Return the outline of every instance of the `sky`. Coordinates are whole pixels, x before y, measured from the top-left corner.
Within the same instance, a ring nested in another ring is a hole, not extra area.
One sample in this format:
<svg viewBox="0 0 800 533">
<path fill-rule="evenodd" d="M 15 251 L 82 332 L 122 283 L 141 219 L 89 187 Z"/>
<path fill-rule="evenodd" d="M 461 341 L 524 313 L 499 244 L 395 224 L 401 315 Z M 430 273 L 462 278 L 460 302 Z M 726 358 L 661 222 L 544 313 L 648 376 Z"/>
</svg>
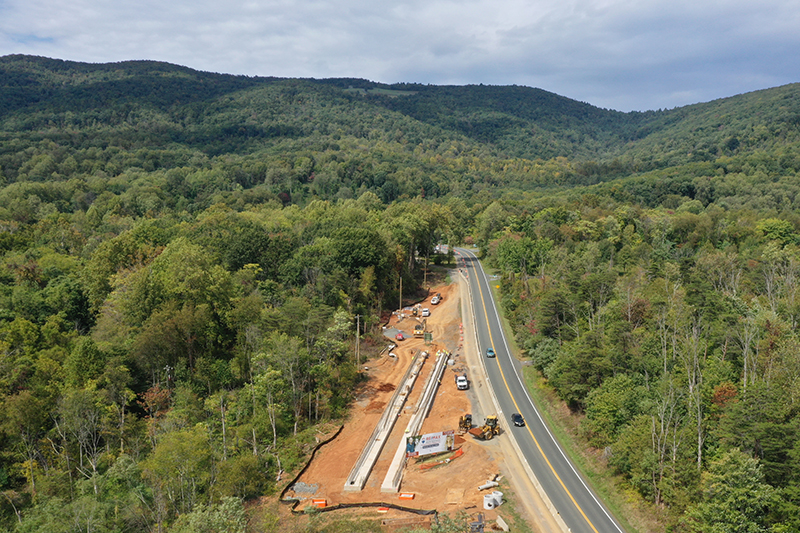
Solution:
<svg viewBox="0 0 800 533">
<path fill-rule="evenodd" d="M 27 54 L 81 62 L 100 63 L 142 59 L 163 61 L 204 71 L 255 76 L 332 78 L 349 76 L 385 83 L 408 82 L 442 85 L 520 85 L 538 88 L 603 108 L 625 111 L 673 108 L 800 81 L 800 1 L 791 0 L 395 0 L 87 0 L 0 0 L 0 55 Z"/>
</svg>

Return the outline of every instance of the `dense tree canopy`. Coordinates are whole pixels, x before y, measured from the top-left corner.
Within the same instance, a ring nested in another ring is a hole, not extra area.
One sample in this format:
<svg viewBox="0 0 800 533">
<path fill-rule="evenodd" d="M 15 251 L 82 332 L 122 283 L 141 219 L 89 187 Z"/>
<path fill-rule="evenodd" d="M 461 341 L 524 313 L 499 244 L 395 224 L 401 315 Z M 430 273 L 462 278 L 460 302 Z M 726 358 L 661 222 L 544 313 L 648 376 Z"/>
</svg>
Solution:
<svg viewBox="0 0 800 533">
<path fill-rule="evenodd" d="M 0 492 L 0 531 L 244 531 L 244 499 L 274 492 L 278 471 L 296 469 L 315 424 L 343 417 L 358 379 L 353 353 L 356 314 L 368 338 L 377 334 L 382 314 L 421 284 L 423 264 L 444 262 L 435 245 L 474 243 L 501 276 L 501 299 L 524 355 L 579 417 L 586 445 L 604 449 L 609 464 L 642 499 L 664 509 L 674 531 L 760 531 L 791 531 L 800 527 L 800 455 L 797 444 L 800 397 L 800 230 L 799 139 L 800 93 L 795 85 L 669 111 L 619 114 L 525 87 L 383 85 L 360 80 L 301 80 L 223 76 L 152 62 L 89 65 L 22 56 L 0 57 Z"/>
</svg>

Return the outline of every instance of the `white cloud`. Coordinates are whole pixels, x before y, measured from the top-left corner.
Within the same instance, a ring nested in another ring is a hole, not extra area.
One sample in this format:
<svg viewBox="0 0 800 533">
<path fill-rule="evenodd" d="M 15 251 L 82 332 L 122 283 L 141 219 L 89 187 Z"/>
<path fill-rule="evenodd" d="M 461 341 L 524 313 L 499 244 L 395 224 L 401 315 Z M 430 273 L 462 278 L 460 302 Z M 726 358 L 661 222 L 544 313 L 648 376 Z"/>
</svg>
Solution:
<svg viewBox="0 0 800 533">
<path fill-rule="evenodd" d="M 796 81 L 800 65 L 800 5 L 790 1 L 692 0 L 509 0 L 501 3 L 484 0 L 400 0 L 390 3 L 364 0 L 316 1 L 269 0 L 233 0 L 224 3 L 205 0 L 140 1 L 78 0 L 68 3 L 51 0 L 0 0 L 0 54 L 23 53 L 81 61 L 100 62 L 140 59 L 162 60 L 208 71 L 267 76 L 358 77 L 387 82 L 518 84 L 534 86 L 599 106 L 624 110 L 672 107 Z"/>
</svg>

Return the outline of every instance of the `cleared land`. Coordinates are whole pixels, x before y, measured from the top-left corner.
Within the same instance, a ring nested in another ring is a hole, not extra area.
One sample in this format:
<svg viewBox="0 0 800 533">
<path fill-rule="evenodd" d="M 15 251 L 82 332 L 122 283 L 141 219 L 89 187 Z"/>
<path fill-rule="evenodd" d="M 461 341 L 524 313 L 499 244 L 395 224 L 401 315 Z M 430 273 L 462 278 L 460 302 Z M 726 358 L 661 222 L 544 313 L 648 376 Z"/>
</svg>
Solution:
<svg viewBox="0 0 800 533">
<path fill-rule="evenodd" d="M 400 441 L 405 439 L 404 431 L 428 375 L 433 370 L 436 350 L 450 351 L 455 364 L 447 366 L 430 412 L 423 424 L 421 434 L 457 429 L 459 416 L 471 412 L 475 423 L 481 423 L 485 415 L 494 413 L 492 408 L 482 409 L 480 405 L 491 405 L 485 385 L 478 371 L 480 361 L 468 337 L 464 338 L 461 327 L 461 296 L 458 284 L 433 288 L 432 294 L 441 293 L 443 300 L 437 305 L 430 305 L 430 298 L 420 305 L 432 309 L 426 324 L 433 337 L 433 343 L 426 346 L 423 339 L 412 337 L 417 319 L 408 312 L 393 315 L 387 327 L 387 343 L 393 338 L 395 329 L 403 331 L 407 339 L 398 343 L 391 356 L 386 351 L 380 358 L 366 361 L 361 368 L 370 378 L 357 395 L 351 414 L 339 436 L 321 448 L 296 486 L 299 490 L 288 492 L 286 496 L 300 498 L 300 508 L 311 504 L 313 499 L 324 499 L 328 506 L 344 503 L 383 502 L 419 509 L 434 509 L 452 516 L 462 510 L 472 517 L 482 512 L 488 522 L 494 521 L 498 514 L 508 517 L 509 509 L 485 510 L 482 505 L 486 491 L 478 491 L 478 486 L 500 474 L 511 480 L 520 506 L 517 510 L 535 531 L 554 531 L 546 510 L 525 478 L 503 432 L 491 441 L 479 441 L 468 435 L 456 438 L 456 445 L 464 454 L 431 469 L 431 458 L 409 459 L 405 470 L 400 492 L 414 494 L 414 500 L 401 500 L 398 494 L 381 493 L 381 484 Z M 430 355 L 362 491 L 346 493 L 343 489 L 346 479 L 412 360 L 421 351 L 428 351 Z M 407 519 L 414 523 L 414 515 L 391 509 L 380 517 L 400 525 Z M 455 387 L 455 374 L 464 372 L 470 377 L 470 389 L 462 392 Z M 376 510 L 367 508 L 360 511 L 361 516 L 376 517 Z"/>
</svg>

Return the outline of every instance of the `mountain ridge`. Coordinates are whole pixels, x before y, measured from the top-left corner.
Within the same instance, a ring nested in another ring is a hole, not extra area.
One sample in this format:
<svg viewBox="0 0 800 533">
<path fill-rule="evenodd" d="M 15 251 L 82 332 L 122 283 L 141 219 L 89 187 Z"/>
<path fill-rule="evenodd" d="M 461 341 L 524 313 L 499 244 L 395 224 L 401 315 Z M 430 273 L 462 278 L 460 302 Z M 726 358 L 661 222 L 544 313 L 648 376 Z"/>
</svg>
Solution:
<svg viewBox="0 0 800 533">
<path fill-rule="evenodd" d="M 174 164 L 185 164 L 199 153 L 212 158 L 224 155 L 271 161 L 270 165 L 309 158 L 316 163 L 305 167 L 300 186 L 307 189 L 321 168 L 341 165 L 331 159 L 344 159 L 349 170 L 335 169 L 336 179 L 355 193 L 361 188 L 390 187 L 383 200 L 422 191 L 439 196 L 458 190 L 503 186 L 518 188 L 587 185 L 668 169 L 721 161 L 766 152 L 790 153 L 777 158 L 786 169 L 795 169 L 800 138 L 800 84 L 792 84 L 670 110 L 625 112 L 603 109 L 534 87 L 485 85 L 441 86 L 410 83 L 384 84 L 356 78 L 313 79 L 239 76 L 204 72 L 164 62 L 138 60 L 115 63 L 92 64 L 21 55 L 0 57 L 0 137 L 24 144 L 50 142 L 80 150 L 90 146 L 158 152 L 156 168 L 167 170 Z M 0 167 L 7 180 L 15 181 L 25 162 L 5 161 Z M 124 171 L 130 163 L 122 161 L 106 167 L 111 176 Z M 261 173 L 244 181 L 244 185 L 265 181 Z M 413 178 L 402 168 L 415 168 L 421 175 Z M 386 175 L 399 183 L 386 185 Z"/>
</svg>

